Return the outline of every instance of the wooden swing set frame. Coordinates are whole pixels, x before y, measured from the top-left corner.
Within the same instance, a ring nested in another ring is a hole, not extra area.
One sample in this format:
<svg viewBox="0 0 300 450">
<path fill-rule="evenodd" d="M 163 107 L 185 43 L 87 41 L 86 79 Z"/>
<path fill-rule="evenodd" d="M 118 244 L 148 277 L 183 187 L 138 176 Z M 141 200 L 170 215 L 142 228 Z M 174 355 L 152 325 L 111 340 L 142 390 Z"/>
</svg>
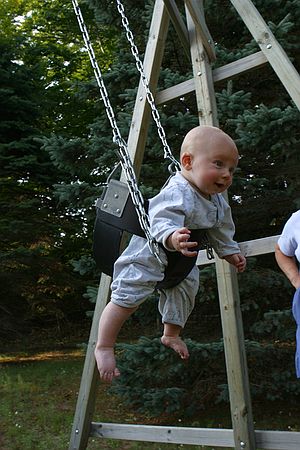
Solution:
<svg viewBox="0 0 300 450">
<path fill-rule="evenodd" d="M 97 339 L 99 318 L 106 304 L 109 300 L 111 278 L 105 274 L 101 275 L 94 315 L 90 334 L 70 439 L 69 450 L 84 450 L 87 446 L 89 437 L 145 441 L 165 443 L 230 447 L 240 450 L 268 449 L 277 450 L 300 450 L 300 432 L 254 430 L 242 318 L 240 304 L 237 276 L 231 265 L 215 256 L 215 260 L 208 260 L 205 251 L 200 251 L 196 265 L 215 263 L 217 278 L 224 344 L 232 423 L 232 429 L 222 429 L 175 427 L 106 423 L 92 422 L 99 377 L 94 357 L 94 351 Z M 211 64 L 215 59 L 214 43 L 205 22 L 203 0 L 185 0 L 186 24 L 182 19 L 177 7 L 175 0 L 156 0 L 144 60 L 144 69 L 151 91 L 156 93 L 154 102 L 158 105 L 194 92 L 196 96 L 199 124 L 218 126 L 217 111 L 214 88 L 214 83 L 231 78 L 269 63 L 296 105 L 300 110 L 300 76 L 256 8 L 250 0 L 229 0 L 260 47 L 260 51 L 212 71 Z M 170 19 L 173 24 L 183 48 L 190 59 L 193 71 L 193 78 L 163 91 L 157 92 L 157 85 Z M 142 82 L 140 81 L 137 93 L 127 145 L 137 178 L 141 167 L 151 115 Z M 247 256 L 251 256 L 272 253 L 279 236 L 270 236 L 259 239 L 240 243 L 241 250 Z"/>
</svg>

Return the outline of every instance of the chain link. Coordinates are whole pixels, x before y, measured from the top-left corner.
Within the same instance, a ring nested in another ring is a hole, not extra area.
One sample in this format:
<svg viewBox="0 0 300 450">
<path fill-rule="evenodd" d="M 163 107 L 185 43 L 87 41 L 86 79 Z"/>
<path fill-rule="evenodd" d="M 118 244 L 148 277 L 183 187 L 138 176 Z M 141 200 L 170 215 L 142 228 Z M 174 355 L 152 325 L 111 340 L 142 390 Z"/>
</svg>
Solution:
<svg viewBox="0 0 300 450">
<path fill-rule="evenodd" d="M 113 142 L 119 146 L 117 151 L 126 179 L 129 191 L 138 216 L 140 224 L 144 232 L 150 249 L 153 254 L 162 265 L 163 263 L 159 255 L 159 248 L 158 244 L 152 236 L 150 232 L 150 225 L 149 218 L 144 207 L 144 199 L 139 189 L 133 166 L 131 161 L 126 143 L 122 137 L 116 122 L 115 116 L 113 111 L 103 79 L 101 71 L 96 60 L 93 48 L 89 38 L 88 32 L 79 6 L 77 0 L 72 0 L 72 2 L 75 13 L 84 41 L 100 92 L 113 133 Z"/>
<path fill-rule="evenodd" d="M 120 0 L 116 0 L 117 6 L 118 11 L 121 16 L 122 24 L 126 32 L 126 36 L 131 48 L 132 56 L 133 54 L 136 64 L 136 66 L 140 74 L 142 83 L 146 93 L 146 97 L 149 104 L 151 108 L 152 116 L 156 124 L 159 137 L 162 143 L 164 151 L 164 159 L 170 159 L 171 163 L 169 167 L 170 173 L 173 166 L 175 171 L 180 170 L 180 166 L 179 162 L 175 159 L 169 146 L 167 142 L 165 132 L 162 126 L 159 113 L 156 107 L 153 95 L 151 91 L 149 86 L 149 82 L 146 75 L 144 71 L 143 64 L 139 56 L 139 53 L 136 45 L 135 44 L 133 34 L 130 29 L 128 20 L 125 14 L 125 10 L 123 5 Z"/>
<path fill-rule="evenodd" d="M 126 36 L 131 48 L 132 55 L 134 56 L 137 68 L 140 74 L 142 83 L 146 93 L 147 100 L 151 108 L 152 116 L 156 124 L 159 136 L 162 142 L 163 147 L 164 151 L 164 158 L 167 159 L 167 158 L 171 160 L 171 164 L 169 166 L 169 171 L 172 172 L 177 171 L 181 169 L 180 164 L 174 157 L 168 144 L 166 138 L 165 132 L 162 126 L 159 113 L 156 107 L 153 95 L 151 91 L 149 86 L 149 82 L 146 75 L 144 71 L 143 64 L 139 56 L 139 53 L 136 45 L 135 44 L 133 34 L 130 29 L 128 20 L 125 14 L 125 10 L 123 5 L 120 0 L 116 0 L 117 6 L 118 11 L 121 16 L 122 24 L 126 32 Z M 214 258 L 213 250 L 210 243 L 208 238 L 204 244 L 206 250 L 207 258 L 210 260 Z"/>
</svg>

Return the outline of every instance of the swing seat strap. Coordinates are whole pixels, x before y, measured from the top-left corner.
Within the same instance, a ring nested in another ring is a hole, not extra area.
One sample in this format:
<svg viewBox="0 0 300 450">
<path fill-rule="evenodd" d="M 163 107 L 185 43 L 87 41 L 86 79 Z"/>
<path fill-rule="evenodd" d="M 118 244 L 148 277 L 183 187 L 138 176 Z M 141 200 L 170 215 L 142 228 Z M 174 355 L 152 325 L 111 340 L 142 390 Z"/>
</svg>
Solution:
<svg viewBox="0 0 300 450">
<path fill-rule="evenodd" d="M 103 192 L 102 197 L 97 200 L 96 205 L 96 218 L 94 226 L 93 255 L 99 269 L 107 275 L 112 276 L 115 261 L 119 256 L 124 245 L 125 236 L 125 232 L 143 237 L 146 237 L 140 225 L 137 214 L 126 184 L 123 183 L 118 180 L 111 179 L 107 187 Z M 148 201 L 144 199 L 146 211 L 148 209 Z"/>
<path fill-rule="evenodd" d="M 186 278 L 191 271 L 195 265 L 197 260 L 197 256 L 191 257 L 186 256 L 179 252 L 175 251 L 170 251 L 165 248 L 161 243 L 160 245 L 162 249 L 163 249 L 167 256 L 168 264 L 165 270 L 165 274 L 163 280 L 157 283 L 156 288 L 161 290 L 174 287 Z M 198 251 L 202 249 L 206 249 L 208 253 L 208 247 L 210 250 L 209 240 L 205 229 L 193 229 L 192 231 L 191 229 L 190 240 L 198 243 L 197 247 L 193 247 L 193 249 Z"/>
<path fill-rule="evenodd" d="M 114 263 L 121 253 L 122 241 L 125 236 L 123 231 L 146 238 L 144 232 L 140 226 L 136 211 L 126 185 L 117 180 L 110 180 L 108 189 L 104 191 L 102 198 L 98 199 L 96 206 L 97 213 L 94 230 L 93 252 L 97 265 L 102 272 L 110 276 L 114 275 L 113 274 Z M 167 255 L 168 263 L 163 280 L 157 283 L 157 289 L 165 289 L 173 287 L 180 283 L 190 272 L 196 263 L 197 257 L 187 257 L 178 252 L 169 251 L 159 244 Z M 191 230 L 191 241 L 199 242 L 196 250 L 202 249 L 206 249 L 208 254 L 211 249 L 207 235 L 206 230 L 200 229 L 195 230 Z M 149 203 L 145 199 L 145 209 L 147 212 Z"/>
</svg>

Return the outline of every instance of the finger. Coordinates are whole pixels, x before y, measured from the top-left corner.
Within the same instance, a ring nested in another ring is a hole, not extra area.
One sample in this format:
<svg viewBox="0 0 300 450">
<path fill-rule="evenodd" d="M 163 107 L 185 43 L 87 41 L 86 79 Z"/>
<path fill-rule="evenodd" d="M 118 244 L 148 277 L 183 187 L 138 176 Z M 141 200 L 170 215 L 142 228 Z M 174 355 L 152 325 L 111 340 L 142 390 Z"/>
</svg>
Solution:
<svg viewBox="0 0 300 450">
<path fill-rule="evenodd" d="M 189 235 L 190 235 L 191 232 L 188 228 L 184 227 L 178 230 L 180 233 L 185 233 Z"/>
<path fill-rule="evenodd" d="M 198 242 L 195 242 L 185 241 L 181 243 L 181 247 L 184 248 L 190 248 L 198 246 Z"/>
<path fill-rule="evenodd" d="M 188 246 L 190 247 L 194 247 L 198 246 L 198 242 L 196 241 L 187 241 Z"/>
<path fill-rule="evenodd" d="M 181 252 L 184 256 L 193 257 L 198 255 L 198 252 L 196 251 L 190 251 L 187 249 L 183 249 Z"/>
<path fill-rule="evenodd" d="M 190 236 L 189 234 L 181 234 L 178 238 L 179 242 L 187 242 L 189 240 Z"/>
</svg>

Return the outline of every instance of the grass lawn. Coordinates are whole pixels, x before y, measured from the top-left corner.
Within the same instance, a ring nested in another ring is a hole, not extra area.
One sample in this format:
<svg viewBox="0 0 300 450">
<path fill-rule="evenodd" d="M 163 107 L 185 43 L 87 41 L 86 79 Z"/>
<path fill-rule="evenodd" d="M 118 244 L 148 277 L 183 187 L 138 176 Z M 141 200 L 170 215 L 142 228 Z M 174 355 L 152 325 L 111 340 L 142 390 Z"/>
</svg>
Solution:
<svg viewBox="0 0 300 450">
<path fill-rule="evenodd" d="M 0 449 L 5 450 L 68 450 L 68 444 L 80 382 L 84 359 L 82 350 L 68 352 L 57 352 L 39 353 L 34 355 L 0 356 Z M 153 418 L 139 415 L 125 407 L 119 398 L 113 396 L 107 392 L 107 387 L 101 384 L 97 396 L 96 408 L 93 420 L 99 422 L 136 423 L 162 425 L 231 428 L 229 406 L 213 407 L 199 416 L 188 421 L 183 418 L 175 417 Z M 299 408 L 278 404 L 267 404 L 265 405 L 254 405 L 255 428 L 300 431 L 300 419 Z M 110 440 L 102 440 L 90 438 L 87 450 L 104 449 L 147 449 L 209 449 L 202 446 L 190 446 Z"/>
</svg>

